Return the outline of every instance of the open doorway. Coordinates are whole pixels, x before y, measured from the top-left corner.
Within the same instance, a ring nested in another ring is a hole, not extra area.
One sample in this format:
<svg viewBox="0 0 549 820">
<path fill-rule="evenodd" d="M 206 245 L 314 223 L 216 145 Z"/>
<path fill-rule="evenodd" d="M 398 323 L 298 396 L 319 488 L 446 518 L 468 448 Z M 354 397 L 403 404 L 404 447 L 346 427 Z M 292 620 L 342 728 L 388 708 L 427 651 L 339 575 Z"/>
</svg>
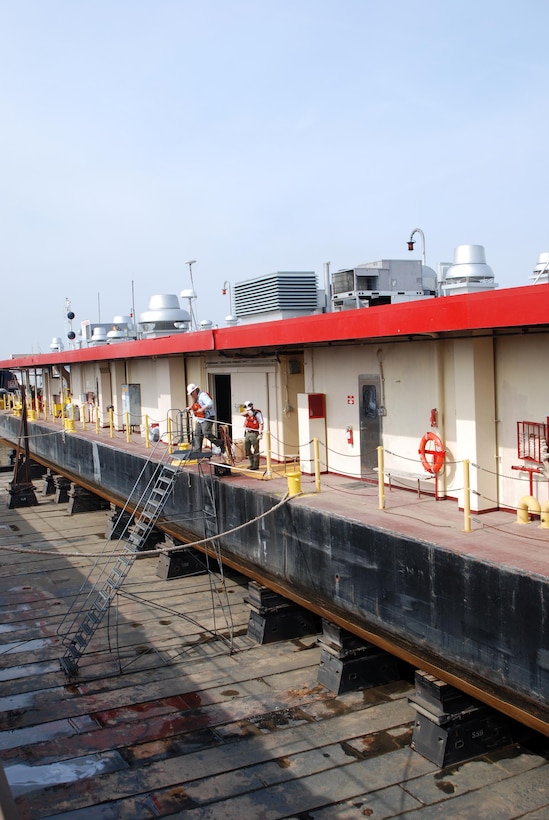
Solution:
<svg viewBox="0 0 549 820">
<path fill-rule="evenodd" d="M 229 374 L 215 374 L 210 377 L 213 379 L 213 395 L 215 404 L 216 416 L 216 420 L 220 423 L 231 425 L 232 419 L 231 382 L 231 378 Z"/>
</svg>

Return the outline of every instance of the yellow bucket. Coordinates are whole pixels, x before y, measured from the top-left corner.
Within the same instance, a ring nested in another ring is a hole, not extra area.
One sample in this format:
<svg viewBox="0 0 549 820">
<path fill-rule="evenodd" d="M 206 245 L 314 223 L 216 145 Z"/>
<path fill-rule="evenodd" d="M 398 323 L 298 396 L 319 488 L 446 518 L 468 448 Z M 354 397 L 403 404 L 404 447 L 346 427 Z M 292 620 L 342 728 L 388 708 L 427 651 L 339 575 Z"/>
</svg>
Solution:
<svg viewBox="0 0 549 820">
<path fill-rule="evenodd" d="M 292 496 L 297 495 L 301 493 L 301 474 L 298 470 L 297 472 L 291 472 L 287 473 L 288 491 L 289 495 Z"/>
</svg>

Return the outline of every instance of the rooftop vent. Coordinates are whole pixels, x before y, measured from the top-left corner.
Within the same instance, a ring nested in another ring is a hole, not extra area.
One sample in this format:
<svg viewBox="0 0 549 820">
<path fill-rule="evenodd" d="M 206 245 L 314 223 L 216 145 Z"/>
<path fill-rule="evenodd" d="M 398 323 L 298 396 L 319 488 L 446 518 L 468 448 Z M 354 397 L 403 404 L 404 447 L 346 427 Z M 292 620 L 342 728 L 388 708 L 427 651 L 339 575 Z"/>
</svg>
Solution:
<svg viewBox="0 0 549 820">
<path fill-rule="evenodd" d="M 544 284 L 549 283 L 549 252 L 543 252 L 539 254 L 536 266 L 530 278 L 532 280 L 532 284 Z"/>
<path fill-rule="evenodd" d="M 158 294 L 150 297 L 148 310 L 142 313 L 139 318 L 138 328 L 143 338 L 155 338 L 161 336 L 171 335 L 189 330 L 190 324 L 190 314 L 186 311 L 181 309 L 178 296 L 174 294 Z"/>
<path fill-rule="evenodd" d="M 115 316 L 113 319 L 113 323 L 111 328 L 107 334 L 107 341 L 109 344 L 121 341 L 135 340 L 136 336 L 135 330 L 131 316 Z"/>
<path fill-rule="evenodd" d="M 483 245 L 464 244 L 456 247 L 454 251 L 454 261 L 447 269 L 445 279 L 441 284 L 442 295 L 453 295 L 470 293 L 495 289 L 497 285 L 494 280 L 493 270 L 486 264 L 485 251 Z"/>
<path fill-rule="evenodd" d="M 314 313 L 317 309 L 317 280 L 315 272 L 279 272 L 236 284 L 234 290 L 234 304 L 236 317 L 240 319 L 257 317 L 265 320 L 266 314 L 270 314 L 269 318 L 277 319 L 295 317 Z"/>
</svg>

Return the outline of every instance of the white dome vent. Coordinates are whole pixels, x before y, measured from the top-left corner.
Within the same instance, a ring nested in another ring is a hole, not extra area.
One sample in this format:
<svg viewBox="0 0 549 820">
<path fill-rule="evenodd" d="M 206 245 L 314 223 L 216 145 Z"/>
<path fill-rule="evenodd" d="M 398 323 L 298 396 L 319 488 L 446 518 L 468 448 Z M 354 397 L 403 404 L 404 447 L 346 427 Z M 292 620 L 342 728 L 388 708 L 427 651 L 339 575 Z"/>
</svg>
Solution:
<svg viewBox="0 0 549 820">
<path fill-rule="evenodd" d="M 485 250 L 482 245 L 464 244 L 456 247 L 454 251 L 454 261 L 447 269 L 444 280 L 441 284 L 442 295 L 452 295 L 470 293 L 495 289 L 497 285 L 494 280 L 494 275 L 492 270 L 486 262 Z"/>
<path fill-rule="evenodd" d="M 176 294 L 158 294 L 150 297 L 148 309 L 139 316 L 139 331 L 143 338 L 154 338 L 188 331 L 190 326 L 190 314 L 180 307 L 179 299 Z"/>
</svg>

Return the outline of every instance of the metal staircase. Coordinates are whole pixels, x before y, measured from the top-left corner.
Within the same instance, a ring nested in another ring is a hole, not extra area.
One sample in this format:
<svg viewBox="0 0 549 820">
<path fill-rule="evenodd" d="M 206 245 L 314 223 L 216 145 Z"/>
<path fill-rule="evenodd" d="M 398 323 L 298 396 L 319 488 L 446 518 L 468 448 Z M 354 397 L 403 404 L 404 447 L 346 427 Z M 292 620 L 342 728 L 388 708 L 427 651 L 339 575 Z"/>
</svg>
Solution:
<svg viewBox="0 0 549 820">
<path fill-rule="evenodd" d="M 137 553 L 144 549 L 147 539 L 159 517 L 175 484 L 180 467 L 165 463 L 160 463 L 155 470 L 135 508 L 140 511 L 134 520 L 133 526 L 127 526 L 117 544 L 116 554 L 104 568 L 76 615 L 63 640 L 67 648 L 65 654 L 60 660 L 61 668 L 68 676 L 77 675 L 79 662 L 128 574 L 135 560 Z"/>
</svg>

